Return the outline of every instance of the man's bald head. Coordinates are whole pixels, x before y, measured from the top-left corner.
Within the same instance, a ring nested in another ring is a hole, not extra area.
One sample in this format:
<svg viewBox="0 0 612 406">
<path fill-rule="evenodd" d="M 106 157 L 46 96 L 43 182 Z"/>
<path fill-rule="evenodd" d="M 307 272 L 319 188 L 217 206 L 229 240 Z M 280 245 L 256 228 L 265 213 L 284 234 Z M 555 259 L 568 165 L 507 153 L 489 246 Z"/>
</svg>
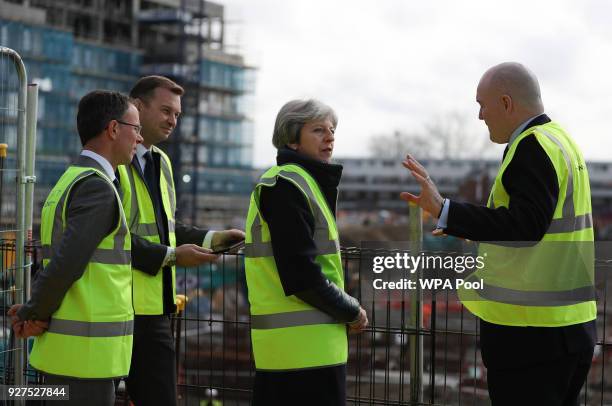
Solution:
<svg viewBox="0 0 612 406">
<path fill-rule="evenodd" d="M 528 110 L 531 115 L 540 114 L 544 111 L 539 84 L 537 78 L 530 70 L 520 63 L 514 62 L 505 62 L 490 68 L 482 77 L 481 82 L 486 81 L 486 84 L 501 94 L 505 94 L 510 96 L 517 107 Z"/>
<path fill-rule="evenodd" d="M 502 144 L 508 142 L 512 132 L 528 119 L 543 113 L 544 109 L 542 103 L 539 85 L 537 79 L 534 74 L 521 64 L 513 62 L 507 62 L 495 66 L 487 70 L 480 80 L 477 90 L 477 101 L 480 105 L 479 118 L 485 121 L 490 133 L 490 137 L 493 142 Z"/>
</svg>

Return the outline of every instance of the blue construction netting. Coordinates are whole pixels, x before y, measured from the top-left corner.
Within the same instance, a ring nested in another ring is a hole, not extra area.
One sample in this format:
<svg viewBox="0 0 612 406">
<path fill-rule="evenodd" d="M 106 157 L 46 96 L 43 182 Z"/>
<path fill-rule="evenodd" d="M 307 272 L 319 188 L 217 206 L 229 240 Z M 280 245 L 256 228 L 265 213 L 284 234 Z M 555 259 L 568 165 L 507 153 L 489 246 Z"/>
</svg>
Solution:
<svg viewBox="0 0 612 406">
<path fill-rule="evenodd" d="M 109 89 L 127 92 L 138 77 L 142 58 L 139 50 L 125 50 L 85 43 L 75 40 L 71 33 L 47 27 L 37 26 L 9 20 L 0 19 L 0 44 L 12 48 L 21 55 L 27 68 L 30 81 L 39 83 L 37 159 L 38 188 L 50 188 L 57 180 L 63 171 L 56 170 L 60 165 L 64 170 L 70 160 L 77 155 L 81 148 L 80 142 L 76 131 L 76 109 L 79 99 L 88 92 L 95 89 Z M 54 168 L 47 172 L 41 168 Z"/>
</svg>

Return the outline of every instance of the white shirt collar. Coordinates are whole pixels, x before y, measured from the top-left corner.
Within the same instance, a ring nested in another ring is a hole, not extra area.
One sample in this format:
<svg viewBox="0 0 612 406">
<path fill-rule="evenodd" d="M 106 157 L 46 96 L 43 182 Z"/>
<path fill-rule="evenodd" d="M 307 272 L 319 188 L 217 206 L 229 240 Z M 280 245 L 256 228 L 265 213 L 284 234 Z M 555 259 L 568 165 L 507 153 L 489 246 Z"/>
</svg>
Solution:
<svg viewBox="0 0 612 406">
<path fill-rule="evenodd" d="M 88 157 L 96 161 L 104 170 L 110 180 L 113 181 L 115 180 L 115 173 L 109 161 L 104 157 L 90 150 L 82 150 L 80 155 Z"/>
<path fill-rule="evenodd" d="M 148 148 L 148 149 L 142 144 L 137 144 L 137 149 L 136 153 L 138 161 L 140 165 L 140 167 L 144 172 L 145 164 L 146 162 L 144 158 L 144 154 L 148 151 L 151 151 L 152 147 Z"/>
<path fill-rule="evenodd" d="M 525 129 L 530 122 L 544 113 L 542 113 L 531 117 L 525 121 L 514 130 L 509 139 L 508 146 L 510 147 L 518 137 Z"/>
</svg>

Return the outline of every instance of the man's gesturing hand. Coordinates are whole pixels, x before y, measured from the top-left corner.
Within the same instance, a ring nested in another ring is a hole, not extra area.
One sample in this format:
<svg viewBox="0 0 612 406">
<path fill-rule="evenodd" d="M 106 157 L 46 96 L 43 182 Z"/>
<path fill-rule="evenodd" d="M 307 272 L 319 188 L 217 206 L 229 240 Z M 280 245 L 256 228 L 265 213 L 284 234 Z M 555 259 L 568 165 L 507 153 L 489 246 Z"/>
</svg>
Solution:
<svg viewBox="0 0 612 406">
<path fill-rule="evenodd" d="M 443 199 L 437 189 L 424 167 L 409 154 L 408 154 L 402 163 L 411 173 L 421 188 L 421 193 L 417 196 L 407 192 L 403 192 L 399 195 L 401 199 L 416 204 L 436 218 L 438 217 L 442 207 Z"/>
</svg>

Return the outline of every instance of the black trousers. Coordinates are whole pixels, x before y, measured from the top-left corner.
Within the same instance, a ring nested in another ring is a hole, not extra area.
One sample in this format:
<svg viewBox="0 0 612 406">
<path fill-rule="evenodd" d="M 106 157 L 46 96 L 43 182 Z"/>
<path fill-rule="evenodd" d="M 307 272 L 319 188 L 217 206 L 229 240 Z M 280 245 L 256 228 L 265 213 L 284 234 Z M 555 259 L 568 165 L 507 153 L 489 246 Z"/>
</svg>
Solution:
<svg viewBox="0 0 612 406">
<path fill-rule="evenodd" d="M 489 393 L 493 406 L 514 406 L 518 405 L 525 406 L 579 406 L 579 394 L 587 376 L 592 361 L 593 349 L 589 350 L 572 354 L 568 354 L 557 359 L 512 369 L 487 370 Z"/>
<path fill-rule="evenodd" d="M 129 376 L 126 382 L 130 398 L 136 406 L 177 406 L 177 400 L 175 358 L 176 357 L 169 316 L 165 315 L 153 316 L 140 316 L 135 316 L 133 350 Z"/>
<path fill-rule="evenodd" d="M 46 401 L 48 405 L 60 404 L 63 406 L 80 406 L 84 405 L 99 406 L 113 406 L 115 403 L 115 388 L 113 379 L 82 379 L 49 375 L 44 375 L 44 383 L 47 385 L 69 385 L 69 400 L 61 401 L 59 403 L 55 401 Z"/>
<path fill-rule="evenodd" d="M 518 327 L 493 324 L 480 320 L 480 340 L 483 363 L 487 368 L 489 392 L 493 406 L 517 405 L 526 406 L 571 406 L 578 404 L 578 396 L 589 370 L 595 343 L 596 331 L 595 320 L 578 324 L 560 327 Z"/>
<path fill-rule="evenodd" d="M 295 406 L 344 406 L 346 402 L 346 365 L 316 368 L 297 371 L 279 372 L 257 371 L 255 376 L 252 406 L 284 406 L 288 405 Z"/>
</svg>

